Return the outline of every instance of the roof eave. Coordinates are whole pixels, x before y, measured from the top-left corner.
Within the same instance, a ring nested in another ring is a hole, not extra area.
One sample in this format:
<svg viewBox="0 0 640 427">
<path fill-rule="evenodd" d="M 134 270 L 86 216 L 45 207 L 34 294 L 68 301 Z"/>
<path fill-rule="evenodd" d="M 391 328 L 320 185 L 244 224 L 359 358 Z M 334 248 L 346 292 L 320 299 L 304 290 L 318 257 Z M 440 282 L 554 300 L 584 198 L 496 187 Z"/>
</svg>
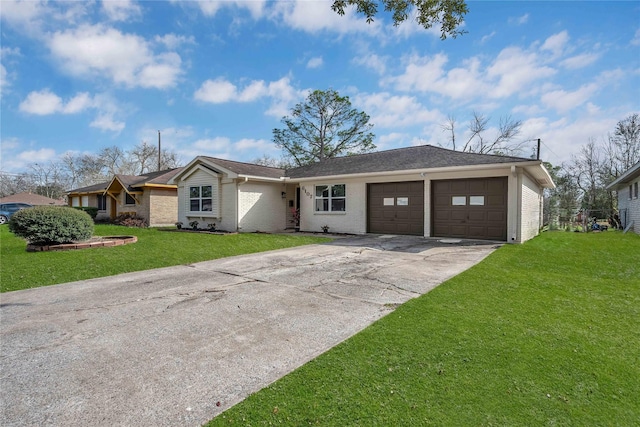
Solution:
<svg viewBox="0 0 640 427">
<path fill-rule="evenodd" d="M 639 161 L 606 187 L 607 190 L 618 190 L 627 185 L 629 181 L 630 181 L 640 176 L 640 161 Z"/>
<path fill-rule="evenodd" d="M 361 178 L 380 176 L 389 176 L 415 174 L 420 175 L 432 173 L 472 171 L 481 170 L 494 169 L 498 168 L 503 169 L 510 169 L 512 166 L 530 168 L 541 167 L 541 162 L 537 160 L 533 161 L 519 162 L 497 163 L 474 165 L 448 166 L 430 168 L 408 169 L 389 171 L 373 172 L 346 174 L 317 176 L 311 177 L 288 178 L 290 181 L 303 182 L 315 181 L 325 179 L 338 179 Z M 543 166 L 537 174 L 542 178 L 546 178 L 552 187 L 547 188 L 554 188 L 555 186 L 548 172 Z M 544 186 L 544 182 L 539 183 Z M 538 175 L 535 179 L 539 180 Z"/>
</svg>

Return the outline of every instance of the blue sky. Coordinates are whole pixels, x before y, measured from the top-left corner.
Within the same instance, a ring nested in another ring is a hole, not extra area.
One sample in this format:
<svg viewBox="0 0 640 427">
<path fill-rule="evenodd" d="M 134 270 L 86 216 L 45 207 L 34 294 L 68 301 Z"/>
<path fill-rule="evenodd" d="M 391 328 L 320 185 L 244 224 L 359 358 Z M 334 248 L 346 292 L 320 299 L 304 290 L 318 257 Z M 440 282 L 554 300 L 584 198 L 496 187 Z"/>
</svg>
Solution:
<svg viewBox="0 0 640 427">
<path fill-rule="evenodd" d="M 394 28 L 384 13 L 370 26 L 351 12 L 342 18 L 330 10 L 330 1 L 82 1 L 0 1 L 1 31 L 1 171 L 24 172 L 29 163 L 53 161 L 66 152 L 93 153 L 114 144 L 126 150 L 143 141 L 155 144 L 160 129 L 163 147 L 176 152 L 185 164 L 198 154 L 244 161 L 281 154 L 271 141 L 273 127 L 282 127 L 280 119 L 311 90 L 331 88 L 350 97 L 353 106 L 370 114 L 378 150 L 426 144 L 447 146 L 448 136 L 441 128 L 449 116 L 457 118 L 460 140 L 464 138 L 464 129 L 474 110 L 490 117 L 494 127 L 505 114 L 524 123 L 519 141 L 543 139 L 542 158 L 556 164 L 565 161 L 591 138 L 602 141 L 621 119 L 640 111 L 640 2 L 527 2 L 469 1 L 463 36 L 441 42 L 438 31 L 426 31 L 411 21 Z"/>
</svg>

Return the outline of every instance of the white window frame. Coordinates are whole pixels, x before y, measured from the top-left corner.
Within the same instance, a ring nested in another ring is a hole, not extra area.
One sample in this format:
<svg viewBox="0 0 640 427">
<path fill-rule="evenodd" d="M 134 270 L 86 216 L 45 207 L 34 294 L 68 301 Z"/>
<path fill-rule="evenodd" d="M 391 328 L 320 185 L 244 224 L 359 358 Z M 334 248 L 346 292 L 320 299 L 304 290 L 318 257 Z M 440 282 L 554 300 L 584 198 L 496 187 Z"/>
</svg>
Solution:
<svg viewBox="0 0 640 427">
<path fill-rule="evenodd" d="M 209 184 L 204 184 L 200 185 L 188 185 L 188 191 L 189 213 L 200 213 L 213 214 L 213 185 Z M 198 210 L 192 210 L 192 201 L 196 200 L 198 201 Z M 209 210 L 203 210 L 203 201 L 207 201 L 205 200 L 209 200 Z M 198 188 L 198 197 L 192 197 L 192 189 Z M 204 194 L 203 189 L 208 187 L 210 195 L 206 197 L 202 195 Z"/>
<path fill-rule="evenodd" d="M 346 202 L 347 198 L 346 189 L 346 184 L 320 184 L 315 186 L 314 191 L 314 213 L 345 213 L 347 210 Z M 344 209 L 340 210 L 333 210 L 333 201 L 337 201 L 339 200 L 343 200 L 343 205 Z M 344 196 L 334 196 L 333 187 L 343 187 Z M 327 199 L 327 210 L 319 209 L 318 201 L 323 201 Z M 320 187 L 326 187 L 327 192 L 327 196 L 318 196 L 318 191 Z"/>
</svg>

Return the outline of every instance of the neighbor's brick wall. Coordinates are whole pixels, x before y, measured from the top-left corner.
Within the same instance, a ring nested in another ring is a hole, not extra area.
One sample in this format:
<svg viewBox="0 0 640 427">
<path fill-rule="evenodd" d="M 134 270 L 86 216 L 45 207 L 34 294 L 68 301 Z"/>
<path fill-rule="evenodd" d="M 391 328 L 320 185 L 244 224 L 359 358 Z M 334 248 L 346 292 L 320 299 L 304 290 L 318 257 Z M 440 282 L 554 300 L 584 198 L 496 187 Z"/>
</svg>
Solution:
<svg viewBox="0 0 640 427">
<path fill-rule="evenodd" d="M 146 192 L 149 200 L 148 205 L 150 207 L 149 226 L 153 226 L 153 227 L 174 225 L 178 217 L 178 202 L 177 189 L 154 189 L 156 188 L 145 191 Z"/>
<path fill-rule="evenodd" d="M 538 235 L 540 226 L 541 210 L 541 205 L 542 191 L 536 182 L 526 174 L 521 174 L 521 208 L 520 231 L 518 241 L 523 242 L 532 238 Z"/>
</svg>

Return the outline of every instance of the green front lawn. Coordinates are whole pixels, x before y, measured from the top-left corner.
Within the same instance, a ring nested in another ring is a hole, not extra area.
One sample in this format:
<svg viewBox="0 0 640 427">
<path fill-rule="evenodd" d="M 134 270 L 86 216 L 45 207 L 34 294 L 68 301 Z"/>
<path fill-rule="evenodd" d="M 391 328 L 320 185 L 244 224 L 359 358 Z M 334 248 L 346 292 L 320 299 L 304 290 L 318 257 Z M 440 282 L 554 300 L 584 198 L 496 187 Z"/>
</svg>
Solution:
<svg viewBox="0 0 640 427">
<path fill-rule="evenodd" d="M 106 276 L 122 273 L 192 263 L 225 257 L 322 242 L 329 239 L 289 234 L 252 234 L 217 235 L 190 233 L 166 232 L 151 228 L 147 229 L 130 228 L 110 225 L 96 225 L 94 234 L 99 236 L 134 235 L 138 237 L 138 243 L 115 247 L 66 251 L 36 252 L 32 253 L 26 252 L 26 242 L 12 234 L 6 225 L 0 227 L 0 291 L 3 292 Z"/>
<path fill-rule="evenodd" d="M 311 425 L 334 426 L 484 426 L 604 425 L 631 426 L 640 423 L 640 236 L 616 232 L 580 234 L 556 232 L 544 234 L 523 245 L 505 245 L 478 265 L 448 281 L 429 293 L 405 304 L 367 329 L 210 421 L 210 426 Z"/>
</svg>

